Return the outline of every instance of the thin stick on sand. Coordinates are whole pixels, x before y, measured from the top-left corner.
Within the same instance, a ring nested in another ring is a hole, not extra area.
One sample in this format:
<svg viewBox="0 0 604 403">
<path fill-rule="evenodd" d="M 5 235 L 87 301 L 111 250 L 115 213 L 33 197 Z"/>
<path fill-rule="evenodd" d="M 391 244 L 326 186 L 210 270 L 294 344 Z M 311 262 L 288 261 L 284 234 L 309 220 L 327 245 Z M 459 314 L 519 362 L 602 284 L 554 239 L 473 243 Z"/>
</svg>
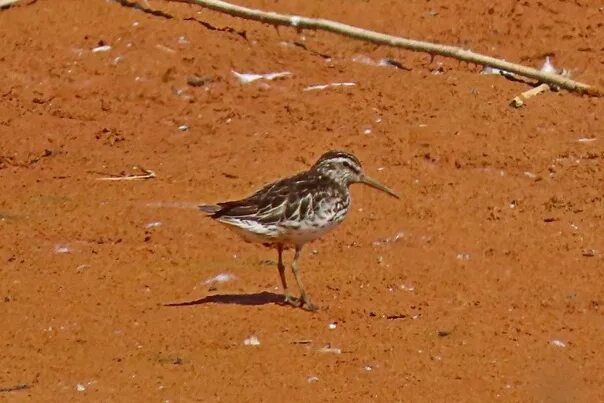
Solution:
<svg viewBox="0 0 604 403">
<path fill-rule="evenodd" d="M 113 176 L 96 178 L 96 180 L 109 181 L 121 181 L 140 180 L 144 180 L 153 178 L 157 177 L 154 171 L 148 170 L 141 167 L 133 167 L 139 169 L 144 173 L 137 175 L 129 175 Z"/>
<path fill-rule="evenodd" d="M 542 84 L 538 86 L 524 92 L 514 98 L 510 103 L 512 107 L 519 108 L 524 106 L 526 100 L 542 93 L 550 90 L 550 86 L 547 84 Z"/>
<path fill-rule="evenodd" d="M 532 79 L 573 92 L 598 97 L 604 96 L 604 92 L 600 88 L 576 81 L 562 75 L 545 72 L 532 68 L 477 53 L 457 47 L 452 46 L 435 44 L 430 42 L 408 39 L 365 29 L 326 19 L 319 19 L 264 11 L 236 5 L 220 0 L 167 0 L 195 4 L 219 12 L 233 16 L 278 26 L 287 26 L 299 29 L 321 30 L 377 44 L 383 45 L 452 58 L 480 65 L 493 67 L 511 73 Z M 118 0 L 123 4 L 125 0 Z"/>
</svg>

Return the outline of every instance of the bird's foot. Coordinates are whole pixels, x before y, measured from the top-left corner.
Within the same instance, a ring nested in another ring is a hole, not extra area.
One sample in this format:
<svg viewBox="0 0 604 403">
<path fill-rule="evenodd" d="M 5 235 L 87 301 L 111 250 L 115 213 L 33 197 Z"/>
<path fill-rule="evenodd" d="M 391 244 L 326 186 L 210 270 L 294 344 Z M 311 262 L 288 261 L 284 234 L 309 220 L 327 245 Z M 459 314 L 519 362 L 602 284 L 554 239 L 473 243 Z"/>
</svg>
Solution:
<svg viewBox="0 0 604 403">
<path fill-rule="evenodd" d="M 294 297 L 288 294 L 285 294 L 284 299 L 284 303 L 296 307 L 301 308 L 307 311 L 316 312 L 320 307 L 312 303 L 308 297 L 304 295 L 299 298 Z"/>
<path fill-rule="evenodd" d="M 307 297 L 304 293 L 300 299 L 301 303 L 300 307 L 305 310 L 310 312 L 314 312 L 318 311 L 319 307 L 311 302 L 309 297 Z"/>
<path fill-rule="evenodd" d="M 307 311 L 312 312 L 316 312 L 319 310 L 319 306 L 314 304 L 310 302 L 304 302 L 301 306 L 301 308 Z"/>
<path fill-rule="evenodd" d="M 301 300 L 288 294 L 285 294 L 284 301 L 285 304 L 287 304 L 291 305 L 295 307 L 300 307 L 301 305 Z"/>
</svg>

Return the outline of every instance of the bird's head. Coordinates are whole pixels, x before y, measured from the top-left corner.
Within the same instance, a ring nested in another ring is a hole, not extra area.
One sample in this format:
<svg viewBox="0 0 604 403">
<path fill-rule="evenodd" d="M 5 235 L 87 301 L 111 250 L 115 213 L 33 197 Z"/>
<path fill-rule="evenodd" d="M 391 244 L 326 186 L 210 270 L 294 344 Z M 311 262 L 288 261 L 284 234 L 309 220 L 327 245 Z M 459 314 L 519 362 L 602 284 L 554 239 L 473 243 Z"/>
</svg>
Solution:
<svg viewBox="0 0 604 403">
<path fill-rule="evenodd" d="M 348 186 L 354 183 L 362 183 L 384 192 L 396 198 L 400 198 L 397 194 L 382 184 L 366 175 L 363 171 L 360 161 L 352 154 L 341 151 L 329 151 L 320 157 L 311 169 L 315 170 L 321 174 L 330 177 L 335 181 L 344 185 Z"/>
</svg>

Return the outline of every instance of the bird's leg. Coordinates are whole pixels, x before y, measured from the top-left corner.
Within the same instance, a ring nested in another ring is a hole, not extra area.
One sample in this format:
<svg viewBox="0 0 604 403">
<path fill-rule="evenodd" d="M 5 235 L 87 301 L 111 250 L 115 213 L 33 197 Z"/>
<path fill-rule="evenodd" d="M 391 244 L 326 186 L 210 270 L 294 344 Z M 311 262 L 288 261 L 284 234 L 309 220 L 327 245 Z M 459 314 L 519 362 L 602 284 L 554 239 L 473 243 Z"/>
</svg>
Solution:
<svg viewBox="0 0 604 403">
<path fill-rule="evenodd" d="M 309 296 L 307 295 L 303 285 L 299 271 L 298 264 L 298 259 L 299 259 L 302 247 L 296 245 L 294 258 L 292 264 L 292 270 L 296 281 L 301 293 L 301 297 L 300 300 L 302 308 L 311 311 L 315 311 L 319 308 L 311 302 Z"/>
<path fill-rule="evenodd" d="M 289 294 L 288 289 L 287 283 L 285 275 L 285 266 L 283 262 L 282 256 L 283 252 L 283 248 L 280 244 L 278 247 L 278 268 L 284 294 L 284 302 L 293 305 L 298 305 L 298 301 Z"/>
</svg>

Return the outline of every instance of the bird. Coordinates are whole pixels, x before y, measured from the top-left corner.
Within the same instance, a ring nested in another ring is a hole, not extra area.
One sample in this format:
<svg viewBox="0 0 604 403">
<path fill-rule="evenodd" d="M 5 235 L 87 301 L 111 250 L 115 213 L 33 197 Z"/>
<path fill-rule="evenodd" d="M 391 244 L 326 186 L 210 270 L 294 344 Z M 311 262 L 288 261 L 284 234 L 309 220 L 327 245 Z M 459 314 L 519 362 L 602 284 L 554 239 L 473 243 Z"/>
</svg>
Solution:
<svg viewBox="0 0 604 403">
<path fill-rule="evenodd" d="M 351 202 L 349 186 L 356 183 L 364 184 L 386 193 L 395 198 L 400 198 L 394 191 L 364 173 L 361 163 L 353 154 L 344 151 L 332 150 L 325 153 L 307 170 L 268 184 L 244 199 L 201 205 L 197 206 L 201 212 L 232 229 L 247 242 L 258 243 L 276 250 L 278 254 L 277 266 L 283 290 L 284 303 L 310 311 L 316 311 L 318 306 L 313 304 L 303 285 L 298 262 L 304 245 L 322 236 L 335 228 L 343 221 L 349 210 Z M 291 297 L 288 289 L 283 260 L 283 252 L 291 248 L 295 249 L 291 268 L 300 293 L 300 298 Z"/>
</svg>

